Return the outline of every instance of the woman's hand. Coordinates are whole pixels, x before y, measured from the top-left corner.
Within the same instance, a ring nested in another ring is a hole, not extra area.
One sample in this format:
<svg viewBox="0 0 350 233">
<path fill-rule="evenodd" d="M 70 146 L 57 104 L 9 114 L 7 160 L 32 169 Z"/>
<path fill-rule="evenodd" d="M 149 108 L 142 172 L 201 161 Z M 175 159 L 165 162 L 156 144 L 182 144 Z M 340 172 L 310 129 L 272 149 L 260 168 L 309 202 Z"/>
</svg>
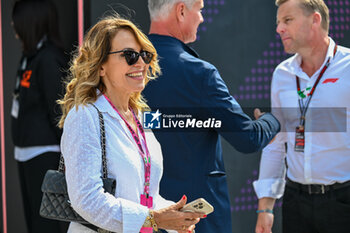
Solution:
<svg viewBox="0 0 350 233">
<path fill-rule="evenodd" d="M 187 200 L 185 194 L 180 201 L 166 208 L 161 209 L 153 211 L 154 219 L 158 226 L 158 228 L 170 230 L 175 230 L 181 233 L 186 233 L 193 232 L 195 226 L 200 220 L 200 218 L 204 218 L 207 216 L 202 213 L 184 212 L 178 211 L 186 204 Z"/>
</svg>

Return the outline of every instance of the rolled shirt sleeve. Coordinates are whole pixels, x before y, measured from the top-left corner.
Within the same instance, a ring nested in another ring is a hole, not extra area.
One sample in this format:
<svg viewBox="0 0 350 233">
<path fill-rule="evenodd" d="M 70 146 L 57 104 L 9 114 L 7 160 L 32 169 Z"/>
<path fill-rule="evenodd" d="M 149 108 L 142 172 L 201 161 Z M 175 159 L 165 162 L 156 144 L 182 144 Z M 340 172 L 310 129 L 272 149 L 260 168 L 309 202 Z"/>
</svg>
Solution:
<svg viewBox="0 0 350 233">
<path fill-rule="evenodd" d="M 278 198 L 282 197 L 284 192 L 285 180 L 286 167 L 285 169 L 285 160 L 284 143 L 279 142 L 283 136 L 282 134 L 285 134 L 285 132 L 281 132 L 276 136 L 275 140 L 264 149 L 262 153 L 260 165 L 259 178 L 258 180 L 253 182 L 254 189 L 259 199 L 263 197 L 267 197 Z"/>
<path fill-rule="evenodd" d="M 285 127 L 281 106 L 279 99 L 274 91 L 274 87 L 272 85 L 271 100 L 272 112 L 279 121 L 281 125 L 281 132 L 279 132 L 271 143 L 266 146 L 263 150 L 261 157 L 259 173 L 259 179 L 253 182 L 254 189 L 259 199 L 265 197 L 269 197 L 277 199 L 283 196 L 285 185 L 286 167 L 285 163 L 286 153 L 286 149 L 285 144 L 287 140 L 287 136 L 288 132 L 286 132 Z"/>
</svg>

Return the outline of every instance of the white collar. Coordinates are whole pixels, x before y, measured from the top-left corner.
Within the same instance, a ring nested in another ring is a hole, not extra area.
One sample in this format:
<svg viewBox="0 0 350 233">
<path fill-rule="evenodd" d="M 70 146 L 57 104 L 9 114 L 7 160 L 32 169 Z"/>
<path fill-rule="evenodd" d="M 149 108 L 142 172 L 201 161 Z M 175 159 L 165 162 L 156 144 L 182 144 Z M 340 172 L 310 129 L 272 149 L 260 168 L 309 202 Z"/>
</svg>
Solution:
<svg viewBox="0 0 350 233">
<path fill-rule="evenodd" d="M 117 113 L 111 105 L 100 91 L 99 89 L 96 89 L 97 99 L 95 103 L 94 103 L 97 108 L 98 108 L 100 112 L 104 112 L 109 114 L 110 116 L 119 120 L 122 120 L 118 113 Z"/>
<path fill-rule="evenodd" d="M 294 75 L 296 75 L 301 78 L 309 80 L 310 79 L 304 71 L 300 67 L 302 59 L 300 55 L 298 53 L 291 57 L 290 67 L 288 70 Z M 324 59 L 323 63 L 319 69 L 314 73 L 314 75 L 319 73 L 323 67 L 326 63 L 328 59 L 328 58 L 333 59 L 334 55 L 334 48 L 336 44 L 335 43 L 332 38 L 329 37 L 329 41 L 330 41 L 325 58 Z"/>
</svg>

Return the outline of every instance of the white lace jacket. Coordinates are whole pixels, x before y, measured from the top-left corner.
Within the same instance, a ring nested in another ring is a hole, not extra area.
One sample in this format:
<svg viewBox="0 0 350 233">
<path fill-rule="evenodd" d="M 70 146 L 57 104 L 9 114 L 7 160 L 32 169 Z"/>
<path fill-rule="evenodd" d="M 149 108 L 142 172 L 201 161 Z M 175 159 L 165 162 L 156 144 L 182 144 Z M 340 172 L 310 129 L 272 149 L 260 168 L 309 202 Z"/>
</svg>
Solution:
<svg viewBox="0 0 350 233">
<path fill-rule="evenodd" d="M 100 128 L 98 114 L 92 105 L 75 107 L 70 111 L 65 121 L 63 134 L 61 142 L 61 149 L 65 160 L 68 191 L 73 208 L 85 219 L 95 225 L 114 232 L 135 233 L 140 231 L 148 212 L 147 208 L 139 204 L 140 196 L 143 192 L 144 176 L 144 166 L 136 144 L 124 122 L 104 97 L 100 95 L 94 105 L 103 113 L 106 135 L 106 153 L 108 169 L 108 177 L 116 179 L 117 186 L 115 197 L 104 192 L 101 177 L 102 173 L 101 164 Z M 146 133 L 146 139 L 151 156 L 151 168 L 150 193 L 154 200 L 154 209 L 159 209 L 170 205 L 174 202 L 163 199 L 159 194 L 159 184 L 162 174 L 162 158 L 161 147 L 151 131 Z M 72 233 L 95 232 L 77 223 L 71 223 L 68 232 Z"/>
</svg>

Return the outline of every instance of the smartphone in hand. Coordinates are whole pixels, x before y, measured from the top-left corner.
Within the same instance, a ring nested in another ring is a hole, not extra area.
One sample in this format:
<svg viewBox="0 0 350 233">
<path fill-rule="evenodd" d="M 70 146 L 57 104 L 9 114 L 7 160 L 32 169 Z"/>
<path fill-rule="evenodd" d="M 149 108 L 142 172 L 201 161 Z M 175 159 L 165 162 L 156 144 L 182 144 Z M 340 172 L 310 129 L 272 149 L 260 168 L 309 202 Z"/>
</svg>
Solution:
<svg viewBox="0 0 350 233">
<path fill-rule="evenodd" d="M 199 198 L 191 202 L 186 204 L 180 211 L 187 212 L 197 212 L 202 213 L 206 215 L 207 215 L 213 212 L 214 210 L 213 206 L 209 204 L 206 200 L 202 198 Z"/>
</svg>

